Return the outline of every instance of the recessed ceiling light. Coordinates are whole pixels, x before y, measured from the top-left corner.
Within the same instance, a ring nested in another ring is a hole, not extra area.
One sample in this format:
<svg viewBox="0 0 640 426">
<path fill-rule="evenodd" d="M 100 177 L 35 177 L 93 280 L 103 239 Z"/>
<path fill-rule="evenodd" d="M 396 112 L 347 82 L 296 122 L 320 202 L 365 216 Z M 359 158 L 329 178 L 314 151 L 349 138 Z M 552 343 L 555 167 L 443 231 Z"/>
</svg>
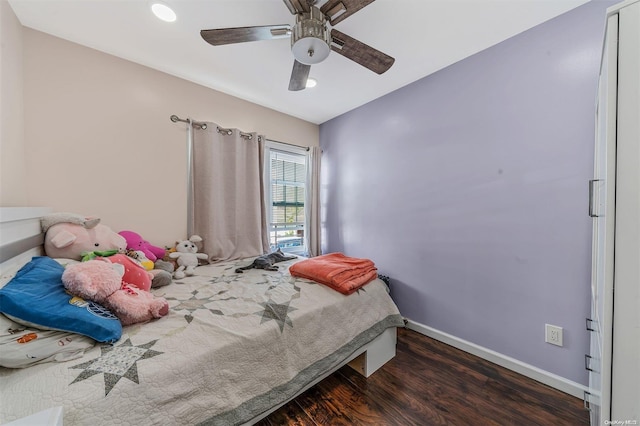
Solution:
<svg viewBox="0 0 640 426">
<path fill-rule="evenodd" d="M 306 88 L 312 88 L 316 86 L 317 84 L 317 80 L 313 78 L 308 78 L 306 84 Z"/>
<path fill-rule="evenodd" d="M 156 17 L 164 21 L 169 22 L 174 22 L 176 19 L 176 15 L 174 11 L 168 6 L 162 3 L 153 3 L 151 8 Z"/>
</svg>

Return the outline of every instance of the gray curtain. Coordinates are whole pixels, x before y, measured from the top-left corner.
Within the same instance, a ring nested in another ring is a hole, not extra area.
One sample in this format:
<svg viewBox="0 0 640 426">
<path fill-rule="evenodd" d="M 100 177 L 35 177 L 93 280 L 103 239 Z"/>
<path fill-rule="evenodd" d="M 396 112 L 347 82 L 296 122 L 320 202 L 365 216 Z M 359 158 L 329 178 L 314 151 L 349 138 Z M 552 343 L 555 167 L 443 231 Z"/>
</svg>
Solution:
<svg viewBox="0 0 640 426">
<path fill-rule="evenodd" d="M 308 189 L 305 202 L 307 209 L 306 221 L 305 225 L 306 233 L 306 244 L 309 257 L 313 257 L 321 255 L 321 244 L 320 201 L 320 179 L 321 157 L 322 152 L 320 147 L 310 147 L 309 154 L 309 162 L 307 170 L 307 185 Z"/>
<path fill-rule="evenodd" d="M 206 130 L 193 128 L 193 209 L 194 233 L 203 238 L 203 252 L 208 254 L 212 262 L 258 256 L 268 252 L 269 248 L 263 179 L 264 159 L 264 138 L 254 133 L 243 133 L 236 129 L 222 129 L 214 123 L 207 123 Z"/>
</svg>

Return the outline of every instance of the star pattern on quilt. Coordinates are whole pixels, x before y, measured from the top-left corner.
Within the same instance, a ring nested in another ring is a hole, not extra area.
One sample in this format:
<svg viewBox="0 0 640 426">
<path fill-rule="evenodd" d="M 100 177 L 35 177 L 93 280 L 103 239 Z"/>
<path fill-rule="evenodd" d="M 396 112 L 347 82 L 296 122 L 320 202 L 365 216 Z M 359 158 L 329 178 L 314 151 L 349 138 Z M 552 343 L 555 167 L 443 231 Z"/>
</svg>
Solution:
<svg viewBox="0 0 640 426">
<path fill-rule="evenodd" d="M 213 284 L 220 283 L 224 283 L 229 284 L 240 280 L 241 276 L 238 274 L 233 274 L 229 275 L 222 275 L 217 277 L 213 277 L 208 281 Z"/>
<path fill-rule="evenodd" d="M 185 286 L 184 292 L 168 296 L 160 294 L 169 301 L 171 310 L 182 315 L 189 325 L 200 315 L 207 322 L 206 316 L 212 315 L 218 317 L 239 318 L 260 315 L 262 325 L 274 319 L 282 332 L 285 324 L 292 326 L 292 319 L 287 315 L 295 309 L 290 306 L 295 300 L 300 298 L 302 289 L 297 283 L 295 278 L 287 273 L 288 267 L 282 267 L 277 271 L 250 270 L 243 274 L 235 273 L 235 268 L 247 262 L 239 261 L 231 265 L 217 270 L 213 267 L 205 274 L 196 274 L 176 283 Z M 262 309 L 256 312 L 256 307 Z"/>
<path fill-rule="evenodd" d="M 171 300 L 178 301 L 178 305 L 172 307 L 173 310 L 187 310 L 189 313 L 185 317 L 186 321 L 190 324 L 193 319 L 193 313 L 198 310 L 202 309 L 210 311 L 213 315 L 224 315 L 221 311 L 217 309 L 210 309 L 204 306 L 212 301 L 209 297 L 203 298 L 198 297 L 200 292 L 198 290 L 194 290 L 191 294 L 191 298 L 179 300 L 173 297 L 167 297 L 167 300 Z M 224 291 L 219 293 L 224 293 Z M 228 298 L 231 300 L 232 298 Z"/>
<path fill-rule="evenodd" d="M 135 383 L 139 384 L 137 368 L 137 362 L 143 360 L 163 354 L 163 352 L 159 352 L 151 349 L 158 340 L 154 340 L 145 344 L 137 346 L 133 346 L 129 338 L 121 344 L 117 346 L 103 346 L 101 349 L 101 356 L 93 360 L 70 367 L 70 369 L 79 369 L 83 370 L 70 385 L 85 380 L 98 374 L 104 374 L 105 392 L 106 397 L 120 379 L 126 378 Z"/>
<path fill-rule="evenodd" d="M 289 301 L 285 303 L 277 303 L 270 299 L 266 303 L 259 303 L 265 310 L 254 313 L 262 317 L 261 324 L 262 324 L 271 320 L 275 320 L 279 327 L 281 332 L 283 332 L 285 323 L 286 324 L 293 328 L 291 320 L 288 315 L 291 312 L 298 309 L 289 306 Z"/>
</svg>

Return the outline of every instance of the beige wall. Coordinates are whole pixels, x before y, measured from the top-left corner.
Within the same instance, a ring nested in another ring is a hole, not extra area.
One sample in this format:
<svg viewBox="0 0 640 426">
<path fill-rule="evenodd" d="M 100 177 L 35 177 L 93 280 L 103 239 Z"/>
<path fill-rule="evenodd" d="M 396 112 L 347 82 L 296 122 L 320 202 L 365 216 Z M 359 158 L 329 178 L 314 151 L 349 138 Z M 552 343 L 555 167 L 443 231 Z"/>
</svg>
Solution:
<svg viewBox="0 0 640 426">
<path fill-rule="evenodd" d="M 7 0 L 0 0 L 0 206 L 4 207 L 27 206 L 28 200 L 25 166 L 25 157 L 23 125 L 23 47 L 22 28 Z"/>
<path fill-rule="evenodd" d="M 24 82 L 24 138 L 28 155 L 26 159 L 28 192 L 32 205 L 51 206 L 54 210 L 101 216 L 103 222 L 117 231 L 127 229 L 136 231 L 154 244 L 165 245 L 186 237 L 186 124 L 170 122 L 170 114 L 215 122 L 226 127 L 237 127 L 244 131 L 256 131 L 276 140 L 302 145 L 319 145 L 319 129 L 317 125 L 250 103 L 146 67 L 29 29 L 23 29 Z"/>
</svg>

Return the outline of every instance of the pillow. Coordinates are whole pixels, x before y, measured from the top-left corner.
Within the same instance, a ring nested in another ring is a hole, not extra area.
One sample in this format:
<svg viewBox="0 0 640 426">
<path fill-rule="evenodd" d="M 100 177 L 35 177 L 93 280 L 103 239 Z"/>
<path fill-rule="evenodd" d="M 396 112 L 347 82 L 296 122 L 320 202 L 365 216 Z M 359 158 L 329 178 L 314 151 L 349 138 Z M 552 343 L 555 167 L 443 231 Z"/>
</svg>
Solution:
<svg viewBox="0 0 640 426">
<path fill-rule="evenodd" d="M 34 328 L 27 328 L 9 319 L 4 315 L 0 314 L 0 366 L 10 368 L 23 368 L 46 362 L 62 362 L 81 357 L 86 351 L 95 345 L 95 340 L 79 334 L 60 331 L 46 330 L 41 330 Z"/>
<path fill-rule="evenodd" d="M 99 342 L 113 343 L 120 339 L 122 332 L 122 326 L 118 318 L 105 308 L 94 302 L 75 297 L 67 293 L 61 279 L 64 267 L 51 258 L 44 256 L 37 256 L 19 270 L 14 278 L 0 290 L 0 311 L 16 322 L 42 329 L 63 331 L 81 334 L 90 337 Z"/>
</svg>

